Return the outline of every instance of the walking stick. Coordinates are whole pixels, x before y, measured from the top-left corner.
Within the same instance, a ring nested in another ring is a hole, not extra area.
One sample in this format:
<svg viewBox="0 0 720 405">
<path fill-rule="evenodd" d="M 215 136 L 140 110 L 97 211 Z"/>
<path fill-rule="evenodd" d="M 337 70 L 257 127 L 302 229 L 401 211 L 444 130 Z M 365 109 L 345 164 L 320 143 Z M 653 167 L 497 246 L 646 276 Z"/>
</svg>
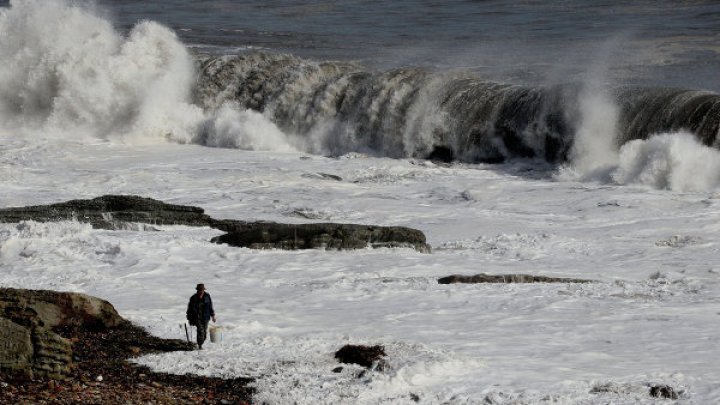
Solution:
<svg viewBox="0 0 720 405">
<path fill-rule="evenodd" d="M 184 323 L 186 335 L 187 342 L 190 343 L 190 339 L 188 330 L 187 323 Z"/>
</svg>

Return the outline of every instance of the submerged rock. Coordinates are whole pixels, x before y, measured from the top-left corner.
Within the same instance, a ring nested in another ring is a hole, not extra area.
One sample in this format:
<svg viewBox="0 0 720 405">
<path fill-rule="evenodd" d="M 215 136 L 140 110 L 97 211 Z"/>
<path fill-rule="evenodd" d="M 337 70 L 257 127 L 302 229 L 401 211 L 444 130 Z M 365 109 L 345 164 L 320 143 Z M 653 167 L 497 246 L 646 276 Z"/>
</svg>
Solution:
<svg viewBox="0 0 720 405">
<path fill-rule="evenodd" d="M 73 220 L 92 224 L 94 228 L 109 229 L 132 229 L 134 223 L 161 225 L 207 226 L 222 230 L 229 233 L 212 239 L 216 243 L 226 243 L 233 246 L 261 249 L 310 249 L 315 248 L 338 249 L 358 249 L 368 247 L 411 247 L 423 252 L 429 252 L 431 248 L 427 245 L 425 236 L 421 231 L 404 227 L 390 227 L 367 225 L 328 223 L 306 224 L 286 224 L 271 222 L 250 222 L 235 220 L 217 220 L 205 214 L 202 208 L 191 206 L 168 204 L 158 200 L 136 196 L 108 195 L 88 200 L 73 200 L 66 202 L 48 205 L 0 209 L 0 222 L 12 223 L 31 220 L 41 222 Z"/>
<path fill-rule="evenodd" d="M 372 346 L 360 345 L 345 345 L 335 353 L 335 357 L 339 362 L 349 364 L 357 364 L 366 368 L 370 368 L 376 365 L 377 369 L 382 370 L 385 365 L 384 357 L 386 356 L 383 346 L 379 345 Z"/>
<path fill-rule="evenodd" d="M 438 284 L 471 283 L 590 283 L 594 280 L 566 278 L 560 278 L 522 274 L 493 275 L 483 273 L 471 276 L 463 275 L 452 275 L 438 279 Z"/>
</svg>

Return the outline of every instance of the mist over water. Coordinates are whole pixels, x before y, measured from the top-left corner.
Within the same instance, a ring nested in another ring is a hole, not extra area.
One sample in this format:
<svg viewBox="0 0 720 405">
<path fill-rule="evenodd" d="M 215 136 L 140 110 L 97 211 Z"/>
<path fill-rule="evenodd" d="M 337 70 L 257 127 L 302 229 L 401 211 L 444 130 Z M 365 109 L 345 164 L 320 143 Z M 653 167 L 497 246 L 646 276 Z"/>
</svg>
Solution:
<svg viewBox="0 0 720 405">
<path fill-rule="evenodd" d="M 641 184 L 677 190 L 716 188 L 715 168 L 717 139 L 720 123 L 720 96 L 712 92 L 612 85 L 606 76 L 612 76 L 612 64 L 603 67 L 602 74 L 585 74 L 582 82 L 546 85 L 513 84 L 485 78 L 469 69 L 461 71 L 419 67 L 373 69 L 356 62 L 317 61 L 269 52 L 244 51 L 237 55 L 194 55 L 173 30 L 153 21 L 141 21 L 121 33 L 92 5 L 56 0 L 14 0 L 0 12 L 0 55 L 6 63 L 0 66 L 0 121 L 3 131 L 75 139 L 87 136 L 108 140 L 136 143 L 169 141 L 248 150 L 299 151 L 328 155 L 361 152 L 376 156 L 436 158 L 475 162 L 497 162 L 517 158 L 532 158 L 561 164 L 557 179 Z M 611 45 L 597 64 L 586 69 L 592 73 L 615 52 Z M 699 156 L 710 163 L 700 167 L 689 163 Z"/>
</svg>

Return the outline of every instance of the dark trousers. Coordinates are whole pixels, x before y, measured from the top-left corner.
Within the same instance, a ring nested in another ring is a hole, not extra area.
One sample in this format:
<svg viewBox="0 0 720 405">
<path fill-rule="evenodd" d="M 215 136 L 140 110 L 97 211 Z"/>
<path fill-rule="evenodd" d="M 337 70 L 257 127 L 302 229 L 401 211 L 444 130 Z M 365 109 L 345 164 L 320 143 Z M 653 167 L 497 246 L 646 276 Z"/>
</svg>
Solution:
<svg viewBox="0 0 720 405">
<path fill-rule="evenodd" d="M 197 344 L 201 347 L 205 341 L 207 336 L 208 322 L 206 322 L 198 321 L 197 326 L 196 324 L 197 330 Z"/>
</svg>

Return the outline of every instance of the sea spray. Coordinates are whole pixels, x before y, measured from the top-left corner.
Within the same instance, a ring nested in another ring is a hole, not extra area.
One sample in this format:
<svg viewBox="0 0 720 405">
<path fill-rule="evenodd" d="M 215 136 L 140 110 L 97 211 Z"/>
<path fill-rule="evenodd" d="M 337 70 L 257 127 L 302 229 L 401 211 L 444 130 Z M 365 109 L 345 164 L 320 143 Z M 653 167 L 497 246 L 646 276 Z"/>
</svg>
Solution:
<svg viewBox="0 0 720 405">
<path fill-rule="evenodd" d="M 612 180 L 618 184 L 640 184 L 659 189 L 668 189 L 676 191 L 700 191 L 716 189 L 720 184 L 720 151 L 709 148 L 701 144 L 690 134 L 686 132 L 658 135 L 646 140 L 637 140 L 629 142 L 622 146 L 619 156 L 619 165 L 611 174 Z"/>
<path fill-rule="evenodd" d="M 248 150 L 285 151 L 297 151 L 290 143 L 290 138 L 258 112 L 240 108 L 236 103 L 226 102 L 208 115 L 193 142 L 207 146 L 242 149 Z"/>
<path fill-rule="evenodd" d="M 0 16 L 0 55 L 4 62 L 0 68 L 0 122 L 3 127 L 29 127 L 65 135 L 79 132 L 103 138 L 131 136 L 137 139 L 189 139 L 196 132 L 194 127 L 203 112 L 189 103 L 193 80 L 193 60 L 172 31 L 154 22 L 140 22 L 125 38 L 117 33 L 109 22 L 97 16 L 92 9 L 60 0 L 13 0 Z"/>
<path fill-rule="evenodd" d="M 249 150 L 298 151 L 328 155 L 361 152 L 375 156 L 435 158 L 473 162 L 498 162 L 516 158 L 531 158 L 556 163 L 568 162 L 558 178 L 626 182 L 640 181 L 626 161 L 623 174 L 612 175 L 619 166 L 618 148 L 625 143 L 663 133 L 689 132 L 705 146 L 717 147 L 720 124 L 720 95 L 711 92 L 658 88 L 581 86 L 574 84 L 547 86 L 525 86 L 490 81 L 468 72 L 441 72 L 418 68 L 401 68 L 376 72 L 354 63 L 304 60 L 290 55 L 251 52 L 238 55 L 194 58 L 171 30 L 153 22 L 142 21 L 122 36 L 91 7 L 62 0 L 14 0 L 0 12 L 0 54 L 6 62 L 0 68 L 0 131 L 32 137 L 54 134 L 65 139 L 78 140 L 83 136 L 134 143 L 170 141 Z M 682 188 L 680 179 L 667 182 L 650 182 L 659 187 Z M 683 165 L 671 164 L 672 172 Z"/>
</svg>

